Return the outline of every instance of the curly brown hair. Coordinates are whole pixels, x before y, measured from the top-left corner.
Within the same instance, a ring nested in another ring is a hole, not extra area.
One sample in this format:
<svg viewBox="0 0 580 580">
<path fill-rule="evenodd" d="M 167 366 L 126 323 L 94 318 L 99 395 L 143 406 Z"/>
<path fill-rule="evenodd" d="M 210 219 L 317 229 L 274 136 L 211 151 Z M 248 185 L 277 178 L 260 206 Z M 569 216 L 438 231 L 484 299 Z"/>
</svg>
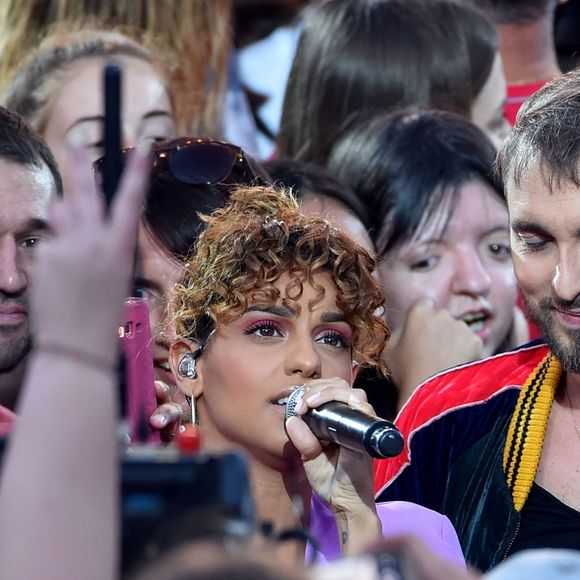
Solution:
<svg viewBox="0 0 580 580">
<path fill-rule="evenodd" d="M 241 187 L 232 194 L 228 205 L 202 218 L 208 225 L 198 240 L 188 265 L 186 278 L 175 290 L 175 311 L 177 332 L 182 337 L 195 339 L 204 344 L 218 324 L 226 324 L 245 313 L 249 301 L 258 298 L 273 306 L 280 298 L 280 291 L 274 285 L 284 273 L 290 276 L 283 299 L 296 302 L 301 296 L 305 282 L 317 289 L 317 298 L 309 303 L 309 309 L 322 299 L 325 291 L 323 286 L 314 282 L 314 275 L 326 272 L 330 274 L 337 287 L 337 304 L 353 329 L 353 357 L 359 364 L 385 370 L 381 357 L 389 333 L 383 319 L 384 298 L 373 275 L 375 260 L 347 236 L 324 220 L 309 218 L 300 213 L 299 205 L 290 192 L 275 190 L 269 187 Z"/>
</svg>

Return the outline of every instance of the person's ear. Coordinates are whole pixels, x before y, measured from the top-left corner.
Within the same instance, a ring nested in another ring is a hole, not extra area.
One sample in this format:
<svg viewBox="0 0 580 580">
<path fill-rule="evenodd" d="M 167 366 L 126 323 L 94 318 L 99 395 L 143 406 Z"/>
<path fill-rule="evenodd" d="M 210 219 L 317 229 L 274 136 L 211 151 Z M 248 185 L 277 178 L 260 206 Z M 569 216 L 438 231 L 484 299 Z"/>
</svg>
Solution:
<svg viewBox="0 0 580 580">
<path fill-rule="evenodd" d="M 203 393 L 203 382 L 201 379 L 201 371 L 199 361 L 200 356 L 202 352 L 202 348 L 196 341 L 184 339 L 178 339 L 171 344 L 169 355 L 170 366 L 177 385 L 181 392 L 187 396 L 197 397 Z"/>
<path fill-rule="evenodd" d="M 353 359 L 351 362 L 351 384 L 353 384 L 357 376 L 360 369 L 360 365 L 357 361 Z"/>
</svg>

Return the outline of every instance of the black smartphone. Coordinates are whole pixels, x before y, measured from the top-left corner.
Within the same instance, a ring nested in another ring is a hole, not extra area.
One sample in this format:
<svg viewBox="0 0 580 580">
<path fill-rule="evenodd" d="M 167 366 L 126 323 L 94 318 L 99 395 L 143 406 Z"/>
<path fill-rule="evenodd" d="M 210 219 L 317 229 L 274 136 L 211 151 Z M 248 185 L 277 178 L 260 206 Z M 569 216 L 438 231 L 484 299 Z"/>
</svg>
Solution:
<svg viewBox="0 0 580 580">
<path fill-rule="evenodd" d="M 147 443 L 160 444 L 160 435 L 149 428 L 149 416 L 156 407 L 155 391 L 153 381 L 153 362 L 151 352 L 151 333 L 149 323 L 149 314 L 146 302 L 142 299 L 130 297 L 125 301 L 124 318 L 119 331 L 122 348 L 119 367 L 119 383 L 121 394 L 121 416 L 127 418 L 132 443 Z M 104 147 L 102 192 L 105 199 L 106 207 L 110 208 L 116 194 L 123 170 L 122 153 L 122 69 L 117 63 L 108 63 L 103 70 L 103 94 L 104 118 L 103 135 Z"/>
<path fill-rule="evenodd" d="M 122 71 L 119 65 L 110 63 L 105 66 L 103 72 L 104 118 L 104 167 L 102 188 L 107 208 L 109 208 L 114 198 L 122 173 L 122 158 L 121 154 L 122 142 L 121 120 L 122 116 Z"/>
</svg>

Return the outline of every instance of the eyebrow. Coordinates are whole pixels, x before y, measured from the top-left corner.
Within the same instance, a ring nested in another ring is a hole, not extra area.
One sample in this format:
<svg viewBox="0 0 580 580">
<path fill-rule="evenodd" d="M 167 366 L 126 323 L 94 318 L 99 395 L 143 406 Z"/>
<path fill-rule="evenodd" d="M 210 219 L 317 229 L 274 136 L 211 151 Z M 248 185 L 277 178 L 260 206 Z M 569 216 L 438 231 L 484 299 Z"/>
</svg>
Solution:
<svg viewBox="0 0 580 580">
<path fill-rule="evenodd" d="M 346 319 L 344 314 L 340 312 L 327 312 L 322 314 L 321 318 L 322 322 L 328 323 L 339 322 L 346 322 Z"/>
<path fill-rule="evenodd" d="M 104 115 L 95 115 L 93 116 L 82 117 L 78 119 L 73 123 L 66 129 L 65 134 L 69 132 L 74 128 L 80 124 L 87 122 L 104 122 Z"/>
<path fill-rule="evenodd" d="M 73 123 L 69 126 L 65 133 L 68 133 L 72 129 L 80 124 L 88 122 L 97 122 L 104 123 L 104 114 L 82 117 L 78 119 Z M 171 112 L 160 110 L 155 110 L 149 112 L 142 117 L 141 122 L 152 119 L 153 118 L 162 116 L 172 118 Z"/>
<path fill-rule="evenodd" d="M 409 244 L 413 244 L 416 246 L 430 246 L 443 243 L 445 237 L 441 236 L 436 238 L 418 239 L 413 239 L 409 240 Z"/>
<path fill-rule="evenodd" d="M 172 114 L 168 111 L 162 110 L 155 110 L 149 112 L 142 117 L 142 121 L 147 120 L 151 119 L 150 118 L 162 116 L 172 118 Z"/>
<path fill-rule="evenodd" d="M 505 234 L 509 236 L 509 225 L 507 224 L 505 225 L 493 227 L 490 229 L 485 230 L 479 233 L 480 239 L 495 235 Z"/>
<path fill-rule="evenodd" d="M 22 229 L 21 227 L 21 232 L 40 231 L 48 231 L 51 229 L 47 221 L 39 218 L 31 218 L 23 224 Z"/>
<path fill-rule="evenodd" d="M 297 316 L 296 311 L 287 306 L 275 305 L 270 307 L 252 306 L 247 309 L 246 312 L 257 311 L 271 314 L 287 318 L 292 318 Z M 347 320 L 342 312 L 326 312 L 321 315 L 321 321 L 326 323 L 343 322 Z"/>
<path fill-rule="evenodd" d="M 250 312 L 255 311 L 267 313 L 283 317 L 288 318 L 296 317 L 296 311 L 287 306 L 275 305 L 267 307 L 256 305 L 247 308 L 245 312 Z"/>
</svg>

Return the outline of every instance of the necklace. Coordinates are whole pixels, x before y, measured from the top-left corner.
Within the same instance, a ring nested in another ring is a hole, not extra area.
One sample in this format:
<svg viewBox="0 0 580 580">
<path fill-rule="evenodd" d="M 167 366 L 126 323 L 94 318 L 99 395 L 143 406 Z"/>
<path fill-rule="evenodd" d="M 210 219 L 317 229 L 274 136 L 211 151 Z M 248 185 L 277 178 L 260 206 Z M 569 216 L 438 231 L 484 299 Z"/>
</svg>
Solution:
<svg viewBox="0 0 580 580">
<path fill-rule="evenodd" d="M 580 430 L 578 427 L 573 407 L 572 408 L 571 401 L 569 395 L 568 390 L 566 385 L 564 385 L 564 388 L 569 408 L 570 408 L 572 421 L 573 423 L 574 429 L 578 438 L 579 440 L 580 438 Z"/>
</svg>

